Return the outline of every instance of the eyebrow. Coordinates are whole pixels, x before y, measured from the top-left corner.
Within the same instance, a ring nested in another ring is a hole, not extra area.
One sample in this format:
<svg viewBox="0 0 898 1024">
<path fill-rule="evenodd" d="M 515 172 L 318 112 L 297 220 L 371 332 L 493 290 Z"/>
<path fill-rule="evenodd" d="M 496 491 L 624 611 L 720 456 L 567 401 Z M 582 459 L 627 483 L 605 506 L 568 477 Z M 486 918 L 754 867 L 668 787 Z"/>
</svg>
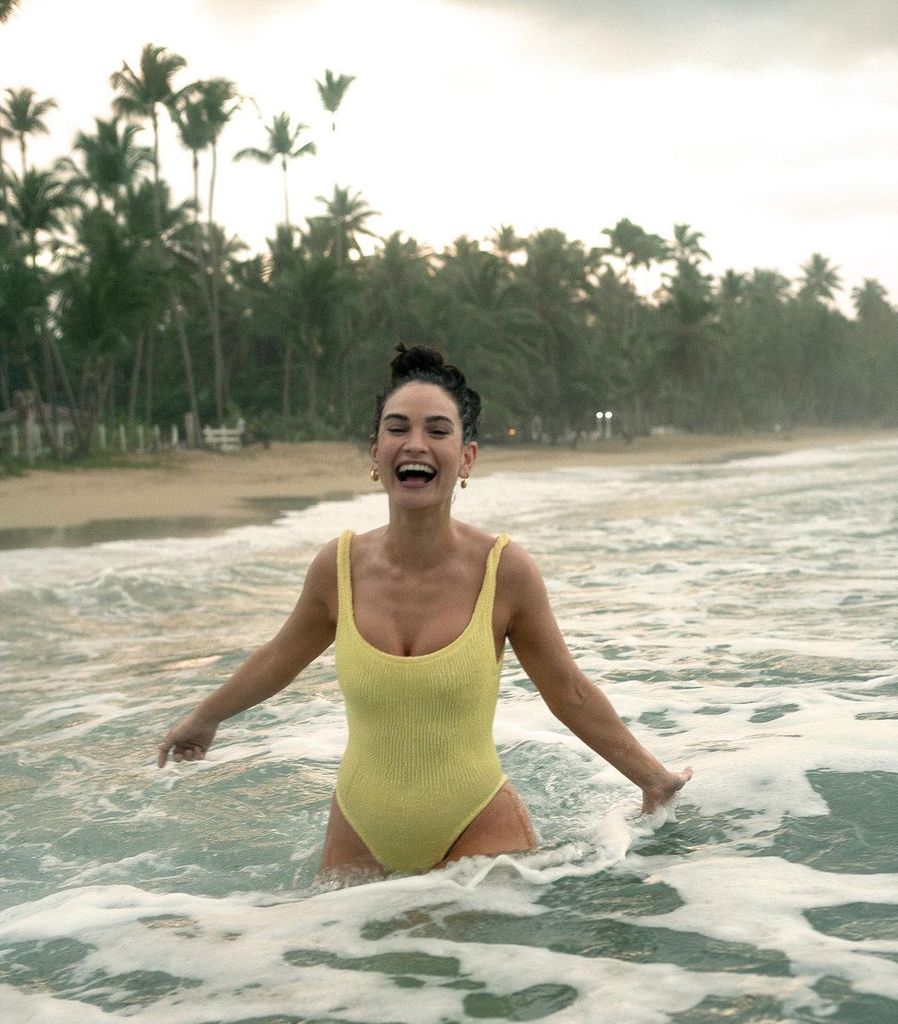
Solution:
<svg viewBox="0 0 898 1024">
<path fill-rule="evenodd" d="M 445 423 L 454 426 L 452 418 L 442 415 L 432 415 L 425 417 L 425 423 L 429 424 L 440 423 Z M 406 423 L 410 422 L 410 418 L 404 414 L 398 413 L 390 413 L 383 416 L 384 420 L 396 420 Z"/>
</svg>

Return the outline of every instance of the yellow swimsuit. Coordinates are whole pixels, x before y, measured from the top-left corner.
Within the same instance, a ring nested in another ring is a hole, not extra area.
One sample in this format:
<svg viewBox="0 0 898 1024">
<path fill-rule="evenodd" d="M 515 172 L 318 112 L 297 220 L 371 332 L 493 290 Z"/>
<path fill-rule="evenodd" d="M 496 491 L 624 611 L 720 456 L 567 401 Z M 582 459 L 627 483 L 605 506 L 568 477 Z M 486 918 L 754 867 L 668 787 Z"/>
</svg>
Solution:
<svg viewBox="0 0 898 1024">
<path fill-rule="evenodd" d="M 505 780 L 491 736 L 498 693 L 501 659 L 496 659 L 492 622 L 497 566 L 508 536 L 499 536 L 488 556 L 482 585 L 471 619 L 462 634 L 441 650 L 418 656 L 392 655 L 373 647 L 358 632 L 353 615 L 350 552 L 352 533 L 348 530 L 339 538 L 337 563 L 339 605 L 335 652 L 338 679 L 345 701 L 350 738 L 337 775 L 336 798 L 342 813 L 375 857 L 387 868 L 405 871 L 427 870 L 443 859 L 461 833 L 498 792 Z"/>
</svg>

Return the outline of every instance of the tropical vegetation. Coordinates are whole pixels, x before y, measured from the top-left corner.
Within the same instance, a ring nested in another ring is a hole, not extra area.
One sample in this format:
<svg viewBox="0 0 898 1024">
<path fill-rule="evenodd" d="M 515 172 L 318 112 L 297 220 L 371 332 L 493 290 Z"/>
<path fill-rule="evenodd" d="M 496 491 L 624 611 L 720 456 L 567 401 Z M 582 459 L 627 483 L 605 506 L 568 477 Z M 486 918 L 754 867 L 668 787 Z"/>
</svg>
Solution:
<svg viewBox="0 0 898 1024">
<path fill-rule="evenodd" d="M 33 394 L 53 444 L 59 417 L 72 418 L 81 452 L 88 452 L 100 422 L 219 423 L 242 416 L 259 437 L 365 437 L 372 393 L 397 342 L 437 344 L 462 366 L 485 397 L 485 434 L 492 438 L 573 439 L 596 428 L 596 413 L 612 409 L 616 428 L 632 436 L 658 426 L 697 431 L 767 430 L 796 424 L 898 423 L 898 312 L 880 282 L 868 278 L 850 292 L 851 313 L 837 301 L 844 288 L 838 268 L 823 254 L 812 253 L 793 282 L 773 268 L 733 269 L 714 277 L 701 231 L 680 222 L 664 238 L 623 217 L 601 229 L 591 245 L 550 227 L 521 238 L 510 225 L 500 225 L 488 240 L 462 236 L 438 252 L 397 231 L 380 238 L 374 231 L 376 212 L 358 189 L 335 185 L 331 196 L 306 197 L 300 219 L 291 210 L 286 174 L 291 161 L 316 157 L 308 127 L 285 110 L 268 119 L 263 145 L 233 155 L 279 166 L 283 188 L 283 223 L 273 224 L 265 252 L 252 253 L 215 218 L 215 194 L 229 122 L 244 98 L 227 77 L 190 81 L 184 57 L 148 44 L 134 67 L 125 62 L 111 76 L 111 113 L 78 133 L 69 152 L 50 167 L 33 167 L 27 143 L 45 129 L 56 103 L 24 87 L 6 89 L 0 102 L 0 394 L 0 409 L 14 406 L 17 394 Z M 168 117 L 194 164 L 192 195 L 176 196 L 160 165 L 159 129 Z M 328 71 L 316 85 L 332 126 L 354 77 Z M 201 154 L 211 169 L 201 183 Z M 0 5 L 1 21 L 16 5 Z"/>
</svg>

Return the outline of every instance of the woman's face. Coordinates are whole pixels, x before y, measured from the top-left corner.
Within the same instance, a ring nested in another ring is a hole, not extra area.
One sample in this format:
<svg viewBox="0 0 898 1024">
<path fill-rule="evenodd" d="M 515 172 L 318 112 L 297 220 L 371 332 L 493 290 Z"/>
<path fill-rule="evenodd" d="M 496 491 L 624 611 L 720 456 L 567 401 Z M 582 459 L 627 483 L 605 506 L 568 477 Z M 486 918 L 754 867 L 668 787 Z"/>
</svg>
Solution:
<svg viewBox="0 0 898 1024">
<path fill-rule="evenodd" d="M 464 444 L 462 426 L 456 402 L 443 388 L 431 383 L 411 382 L 394 391 L 385 402 L 376 440 L 372 443 L 371 453 L 385 490 L 392 496 L 419 505 L 451 496 L 456 480 L 461 476 L 467 476 L 476 457 L 477 447 L 475 442 Z"/>
</svg>

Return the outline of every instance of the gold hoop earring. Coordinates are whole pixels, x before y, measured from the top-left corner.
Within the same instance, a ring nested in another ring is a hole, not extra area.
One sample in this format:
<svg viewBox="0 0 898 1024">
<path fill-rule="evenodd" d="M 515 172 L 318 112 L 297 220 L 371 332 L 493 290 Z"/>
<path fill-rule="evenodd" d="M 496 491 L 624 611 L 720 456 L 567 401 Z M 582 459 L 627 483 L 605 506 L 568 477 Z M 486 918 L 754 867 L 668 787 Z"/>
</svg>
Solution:
<svg viewBox="0 0 898 1024">
<path fill-rule="evenodd" d="M 460 487 L 463 489 L 467 488 L 468 484 L 468 479 L 467 477 L 463 477 L 460 482 Z"/>
<path fill-rule="evenodd" d="M 375 482 L 379 481 L 380 477 L 376 467 L 372 467 L 369 473 L 371 480 Z"/>
</svg>

